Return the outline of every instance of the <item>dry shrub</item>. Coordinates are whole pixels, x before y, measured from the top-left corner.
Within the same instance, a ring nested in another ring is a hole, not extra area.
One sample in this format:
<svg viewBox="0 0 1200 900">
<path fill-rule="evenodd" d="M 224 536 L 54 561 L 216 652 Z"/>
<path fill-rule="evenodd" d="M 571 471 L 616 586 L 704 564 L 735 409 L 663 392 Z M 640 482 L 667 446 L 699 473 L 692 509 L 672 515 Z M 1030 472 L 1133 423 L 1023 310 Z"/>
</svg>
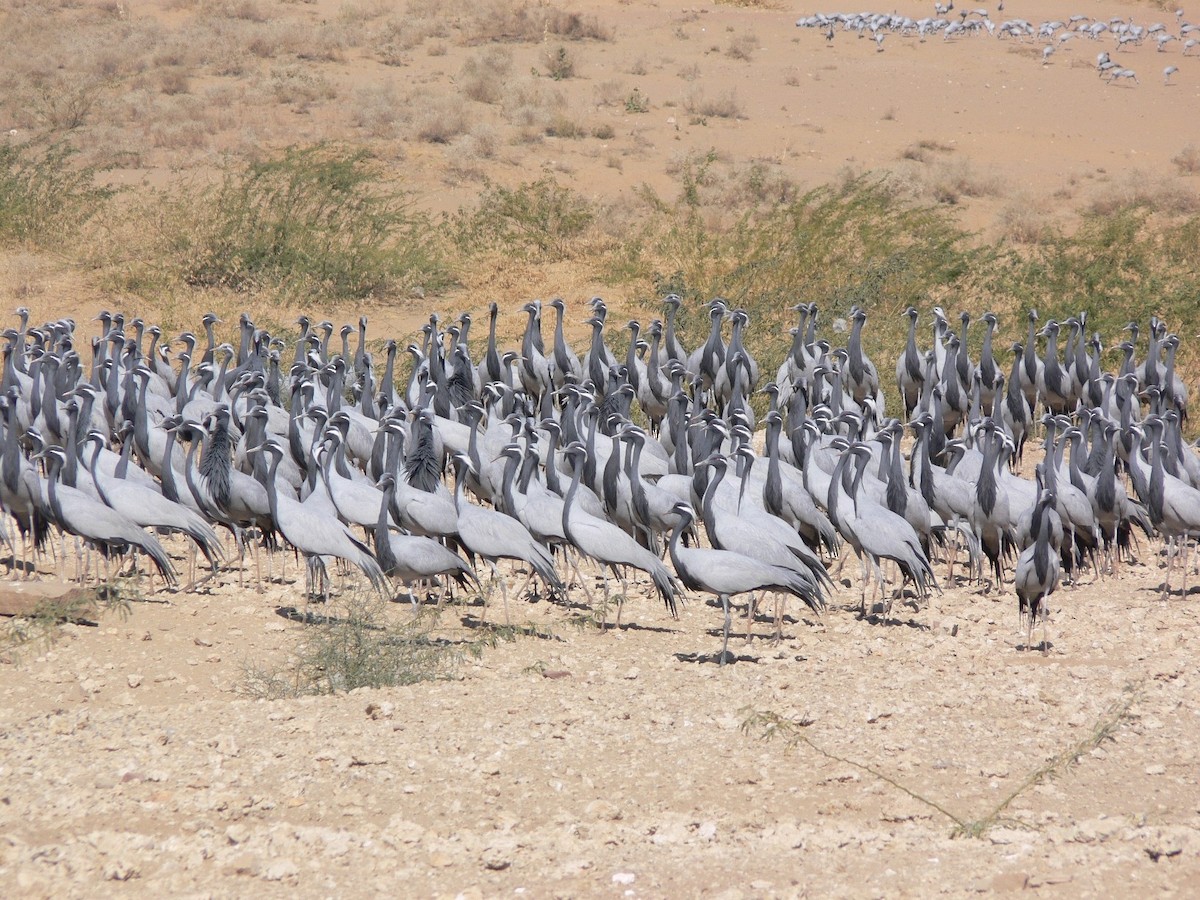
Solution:
<svg viewBox="0 0 1200 900">
<path fill-rule="evenodd" d="M 355 126 L 363 129 L 374 138 L 388 138 L 393 137 L 400 119 L 401 102 L 391 81 L 364 85 L 356 90 L 352 119 Z"/>
<path fill-rule="evenodd" d="M 1144 207 L 1153 211 L 1173 215 L 1189 215 L 1200 211 L 1200 194 L 1186 182 L 1174 177 L 1154 177 L 1138 170 L 1128 174 L 1121 182 L 1108 184 L 1092 197 L 1086 208 L 1090 213 L 1101 216 L 1109 216 L 1131 207 Z"/>
<path fill-rule="evenodd" d="M 610 140 L 614 139 L 616 135 L 614 127 L 608 123 L 601 123 L 592 127 L 591 133 L 592 137 L 602 140 Z"/>
<path fill-rule="evenodd" d="M 1056 233 L 1054 224 L 1044 209 L 1027 197 L 1022 197 L 1005 206 L 998 215 L 998 223 L 1002 237 L 1010 243 L 1025 245 L 1040 245 Z"/>
<path fill-rule="evenodd" d="M 570 139 L 580 139 L 586 137 L 588 132 L 585 126 L 562 114 L 555 114 L 545 128 L 546 135 L 556 137 Z"/>
<path fill-rule="evenodd" d="M 575 62 L 573 56 L 563 44 L 552 47 L 547 47 L 542 54 L 542 62 L 547 74 L 554 80 L 564 80 L 574 77 L 575 71 Z"/>
<path fill-rule="evenodd" d="M 954 147 L 933 139 L 923 139 L 907 147 L 900 153 L 900 158 L 920 162 L 928 162 L 933 158 L 935 153 L 945 153 L 952 152 Z"/>
<path fill-rule="evenodd" d="M 203 5 L 203 15 L 207 17 L 232 19 L 260 23 L 268 21 L 270 13 L 264 5 L 256 0 L 217 0 L 217 2 L 208 2 Z"/>
<path fill-rule="evenodd" d="M 156 148 L 170 150 L 199 150 L 207 147 L 209 137 L 207 124 L 202 121 L 187 121 L 183 122 L 160 122 L 152 125 L 150 131 L 151 144 Z"/>
<path fill-rule="evenodd" d="M 175 68 L 168 68 L 159 73 L 159 88 L 165 94 L 169 95 L 186 94 L 190 92 L 190 79 L 186 70 Z"/>
<path fill-rule="evenodd" d="M 735 91 L 732 89 L 712 98 L 701 90 L 694 90 L 687 95 L 684 100 L 684 107 L 689 114 L 703 118 L 725 118 L 730 119 L 745 118 Z"/>
<path fill-rule="evenodd" d="M 324 76 L 308 67 L 293 64 L 277 67 L 271 70 L 269 82 L 272 94 L 277 101 L 299 109 L 307 109 L 311 104 L 336 97 L 336 89 Z"/>
<path fill-rule="evenodd" d="M 752 32 L 734 35 L 730 40 L 725 52 L 728 57 L 739 60 L 748 61 L 752 58 L 753 52 L 760 47 L 761 43 L 757 35 Z"/>
<path fill-rule="evenodd" d="M 464 37 L 467 43 L 475 44 L 497 42 L 526 43 L 539 43 L 549 34 L 572 41 L 587 40 L 609 41 L 612 37 L 611 33 L 601 25 L 596 17 L 567 11 L 543 4 L 513 3 L 504 0 L 474 5 L 469 12 L 469 17 L 463 26 Z"/>
<path fill-rule="evenodd" d="M 468 132 L 453 143 L 446 153 L 446 158 L 452 172 L 458 176 L 482 181 L 487 175 L 480 164 L 484 160 L 494 159 L 501 145 L 500 135 L 494 127 L 486 123 L 479 123 Z"/>
<path fill-rule="evenodd" d="M 542 79 L 528 76 L 512 82 L 506 86 L 502 102 L 502 106 L 506 119 L 515 126 L 545 131 L 562 113 L 566 106 L 566 101 L 562 93 Z"/>
<path fill-rule="evenodd" d="M 939 162 L 929 165 L 924 172 L 919 188 L 923 196 L 940 204 L 955 205 L 965 197 L 970 198 L 995 195 L 1000 193 L 1000 184 L 994 176 L 983 175 L 977 172 L 968 160 Z"/>
<path fill-rule="evenodd" d="M 407 109 L 406 126 L 407 135 L 412 139 L 430 143 L 447 144 L 455 138 L 467 132 L 471 125 L 470 117 L 457 97 L 417 93 L 411 94 L 403 106 Z"/>
<path fill-rule="evenodd" d="M 627 95 L 626 88 L 620 80 L 614 79 L 609 79 L 597 83 L 594 89 L 594 101 L 597 106 L 619 106 L 623 104 Z"/>
<path fill-rule="evenodd" d="M 464 95 L 475 101 L 492 104 L 499 103 L 503 95 L 504 87 L 511 75 L 513 62 L 511 52 L 503 47 L 490 47 L 470 57 L 465 61 L 459 76 L 459 84 Z"/>
<path fill-rule="evenodd" d="M 1200 174 L 1200 149 L 1194 144 L 1188 144 L 1175 156 L 1171 160 L 1181 175 L 1191 175 Z"/>
</svg>

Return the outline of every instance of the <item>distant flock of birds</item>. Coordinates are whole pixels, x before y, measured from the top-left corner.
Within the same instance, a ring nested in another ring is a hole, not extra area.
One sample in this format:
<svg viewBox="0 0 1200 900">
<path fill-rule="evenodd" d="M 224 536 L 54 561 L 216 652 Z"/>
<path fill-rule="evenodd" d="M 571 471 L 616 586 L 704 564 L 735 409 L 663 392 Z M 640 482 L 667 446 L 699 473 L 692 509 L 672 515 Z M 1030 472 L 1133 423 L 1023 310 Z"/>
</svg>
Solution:
<svg viewBox="0 0 1200 900">
<path fill-rule="evenodd" d="M 838 31 L 855 33 L 860 38 L 869 37 L 874 41 L 878 52 L 883 52 L 886 36 L 916 37 L 921 43 L 939 34 L 943 41 L 957 40 L 981 34 L 1021 42 L 1044 42 L 1041 57 L 1045 65 L 1057 50 L 1072 41 L 1083 39 L 1095 41 L 1110 39 L 1115 41 L 1113 53 L 1151 43 L 1159 53 L 1166 52 L 1173 42 L 1181 45 L 1181 56 L 1188 56 L 1200 46 L 1200 25 L 1186 22 L 1182 8 L 1175 11 L 1174 30 L 1167 21 L 1144 25 L 1122 18 L 1099 19 L 1083 14 L 1072 15 L 1066 20 L 1042 20 L 1036 24 L 1023 18 L 1008 18 L 995 22 L 986 8 L 966 8 L 955 11 L 954 2 L 934 3 L 934 15 L 917 17 L 881 12 L 819 13 L 799 18 L 797 27 L 821 30 L 830 44 Z M 1109 83 L 1127 81 L 1138 84 L 1136 72 L 1115 62 L 1107 50 L 1097 56 L 1097 71 Z M 1177 65 L 1167 65 L 1162 73 L 1166 85 L 1179 70 Z M 996 11 L 1004 12 L 1004 4 L 1001 0 Z"/>
<path fill-rule="evenodd" d="M 31 574 L 40 560 L 66 574 L 70 535 L 76 542 L 75 578 L 129 555 L 132 572 L 144 556 L 168 586 L 178 584 L 176 567 L 156 534 L 179 533 L 192 543 L 189 589 L 213 577 L 228 558 L 217 529 L 229 532 L 241 582 L 248 548 L 261 584 L 261 555 L 289 547 L 306 561 L 306 598 L 330 596 L 329 560 L 357 568 L 381 594 L 460 582 L 487 597 L 498 580 L 508 617 L 507 563 L 514 561 L 541 595 L 565 602 L 577 587 L 603 616 L 613 598 L 608 572 L 618 580 L 617 623 L 632 573 L 643 573 L 673 615 L 683 590 L 716 595 L 725 611 L 720 662 L 728 659 L 731 596 L 748 594 L 748 638 L 758 600 L 774 595 L 777 636 L 788 596 L 820 615 L 850 552 L 861 562 L 861 613 L 889 612 L 897 596 L 916 607 L 939 587 L 934 560 L 974 582 L 1014 587 L 1027 649 L 1040 616 L 1045 651 L 1047 598 L 1061 582 L 1116 574 L 1139 532 L 1170 542 L 1164 597 L 1180 550 L 1186 594 L 1187 540 L 1200 532 L 1200 459 L 1181 439 L 1189 395 L 1175 368 L 1179 339 L 1154 317 L 1145 334 L 1131 321 L 1119 371 L 1102 370 L 1102 336 L 1089 332 L 1086 314 L 1043 324 L 1029 310 L 1023 342 L 1008 345 L 1008 366 L 995 356 L 998 318 L 987 312 L 979 359 L 968 355 L 969 315 L 934 310 L 929 346 L 919 346 L 920 314 L 907 308 L 907 345 L 895 365 L 894 417 L 890 417 L 879 370 L 862 347 L 867 311 L 856 306 L 832 333 L 848 333 L 844 347 L 819 336 L 816 304 L 799 304 L 790 350 L 772 381 L 765 384 L 748 342 L 750 316 L 717 298 L 707 305 L 708 339 L 689 351 L 676 330 L 681 297 L 667 295 L 663 320 L 628 322 L 624 354 L 609 349 L 605 302 L 589 301 L 590 344 L 579 354 L 564 338 L 565 302 L 528 302 L 520 347 L 501 351 L 493 302 L 482 357 L 472 358 L 468 313 L 447 324 L 433 314 L 417 342 L 368 345 L 366 316 L 341 328 L 301 316 L 294 335 L 271 334 L 242 314 L 236 344 L 217 342 L 215 314 L 173 340 L 140 319 L 102 311 L 97 334 L 83 333 L 70 318 L 31 327 L 27 309 L 4 335 L 0 503 L 18 527 L 20 550 L 5 527 L 14 567 Z M 596 600 L 579 564 L 587 559 L 601 568 L 605 599 Z M 1030 479 L 1017 475 L 1035 434 L 1045 450 Z M 751 399 L 758 393 L 768 397 L 762 432 Z M 198 579 L 198 554 L 210 571 Z"/>
</svg>

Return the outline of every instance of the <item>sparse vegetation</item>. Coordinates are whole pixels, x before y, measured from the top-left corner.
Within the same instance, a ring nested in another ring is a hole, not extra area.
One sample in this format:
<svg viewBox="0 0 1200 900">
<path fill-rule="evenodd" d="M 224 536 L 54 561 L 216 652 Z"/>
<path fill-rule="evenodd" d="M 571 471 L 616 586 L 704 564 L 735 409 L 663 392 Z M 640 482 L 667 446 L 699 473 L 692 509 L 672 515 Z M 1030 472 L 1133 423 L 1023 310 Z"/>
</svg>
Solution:
<svg viewBox="0 0 1200 900">
<path fill-rule="evenodd" d="M 684 107 L 689 114 L 705 118 L 717 118 L 730 119 L 743 118 L 743 112 L 735 90 L 732 89 L 716 97 L 711 97 L 701 90 L 695 90 L 688 93 L 684 100 Z"/>
<path fill-rule="evenodd" d="M 0 241 L 6 243 L 17 242 L 48 243 L 61 240 L 95 214 L 111 195 L 111 191 L 95 186 L 95 168 L 73 166 L 74 151 L 66 144 L 61 142 L 42 147 L 5 140 L 0 145 Z"/>
<path fill-rule="evenodd" d="M 180 282 L 197 287 L 216 286 L 246 292 L 276 287 L 290 293 L 330 297 L 363 297 L 386 294 L 413 284 L 444 284 L 445 271 L 437 253 L 427 218 L 413 210 L 408 195 L 383 185 L 379 169 L 365 152 L 319 147 L 287 150 L 283 155 L 228 174 L 216 187 L 186 190 L 163 201 L 173 215 L 164 238 Z"/>
<path fill-rule="evenodd" d="M 1180 174 L 1187 175 L 1200 174 L 1200 149 L 1194 144 L 1188 144 L 1171 160 Z"/>
<path fill-rule="evenodd" d="M 583 235 L 594 220 L 595 214 L 589 203 L 575 192 L 557 183 L 553 178 L 547 177 L 511 189 L 493 184 L 486 185 L 476 210 L 460 210 L 451 222 L 456 243 L 462 251 L 475 253 L 485 249 L 549 259 L 562 259 L 568 255 L 574 242 Z"/>
<path fill-rule="evenodd" d="M 639 114 L 648 112 L 650 108 L 650 101 L 636 86 L 631 93 L 626 97 L 624 105 L 627 113 Z"/>
</svg>

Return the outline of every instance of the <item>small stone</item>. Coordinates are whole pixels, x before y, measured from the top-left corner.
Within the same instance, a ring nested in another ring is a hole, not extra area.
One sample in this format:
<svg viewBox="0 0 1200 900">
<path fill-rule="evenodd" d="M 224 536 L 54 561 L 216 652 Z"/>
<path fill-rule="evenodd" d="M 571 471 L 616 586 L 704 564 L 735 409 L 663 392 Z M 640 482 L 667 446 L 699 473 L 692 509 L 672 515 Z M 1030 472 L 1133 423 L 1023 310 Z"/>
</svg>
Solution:
<svg viewBox="0 0 1200 900">
<path fill-rule="evenodd" d="M 1146 767 L 1145 772 L 1147 775 L 1156 776 L 1165 774 L 1166 770 L 1165 766 L 1161 764 L 1153 764 Z"/>
<path fill-rule="evenodd" d="M 632 885 L 636 880 L 636 876 L 634 873 L 622 872 L 613 873 L 612 879 L 611 879 L 614 884 L 625 885 Z"/>
<path fill-rule="evenodd" d="M 640 674 L 640 669 L 635 666 L 629 669 L 623 676 L 626 680 L 635 680 L 639 678 Z"/>
<path fill-rule="evenodd" d="M 299 869 L 295 862 L 289 859 L 281 859 L 269 864 L 262 872 L 262 878 L 268 881 L 279 881 L 290 878 L 295 877 L 299 875 Z"/>
<path fill-rule="evenodd" d="M 230 757 L 237 757 L 239 753 L 239 748 L 235 739 L 229 735 L 221 735 L 215 742 L 214 746 L 218 753 Z"/>
<path fill-rule="evenodd" d="M 134 689 L 140 686 L 143 680 L 143 676 L 140 674 L 131 674 L 127 676 L 127 684 L 129 688 Z"/>
<path fill-rule="evenodd" d="M 434 851 L 429 856 L 429 865 L 434 868 L 445 868 L 451 866 L 453 862 L 452 858 L 447 854 L 441 851 Z"/>
<path fill-rule="evenodd" d="M 251 831 L 245 824 L 233 824 L 226 828 L 225 835 L 230 844 L 235 845 L 245 843 L 250 837 Z"/>
<path fill-rule="evenodd" d="M 952 619 L 945 619 L 940 624 L 940 629 L 943 634 L 952 637 L 956 637 L 959 630 L 959 623 Z"/>
</svg>

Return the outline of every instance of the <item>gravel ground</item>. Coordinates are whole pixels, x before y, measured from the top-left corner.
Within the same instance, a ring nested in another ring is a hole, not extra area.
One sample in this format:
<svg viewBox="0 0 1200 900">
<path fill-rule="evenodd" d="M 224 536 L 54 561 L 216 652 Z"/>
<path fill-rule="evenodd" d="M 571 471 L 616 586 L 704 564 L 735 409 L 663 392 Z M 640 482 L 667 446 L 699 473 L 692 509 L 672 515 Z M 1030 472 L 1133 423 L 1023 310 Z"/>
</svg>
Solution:
<svg viewBox="0 0 1200 900">
<path fill-rule="evenodd" d="M 247 698 L 248 668 L 284 667 L 311 627 L 278 614 L 298 601 L 303 581 L 243 591 L 233 579 L 199 595 L 159 594 L 90 625 L 64 625 L 53 644 L 28 645 L 4 658 L 0 715 L 0 891 L 7 896 L 467 896 L 711 896 L 952 894 L 1033 888 L 1055 895 L 1191 892 L 1200 881 L 1200 790 L 1197 786 L 1197 606 L 1192 598 L 1159 599 L 1159 559 L 1149 551 L 1120 578 L 1062 590 L 1053 596 L 1049 654 L 1022 650 L 1014 597 L 956 587 L 924 609 L 898 607 L 889 623 L 856 619 L 857 591 L 843 586 L 823 623 L 787 618 L 781 643 L 771 644 L 772 622 L 760 616 L 753 643 L 735 637 L 736 664 L 718 668 L 720 609 L 693 597 L 675 622 L 650 599 L 632 598 L 621 630 L 577 626 L 562 607 L 515 601 L 512 621 L 536 627 L 457 666 L 450 681 L 271 701 Z M 981 838 L 953 837 L 955 823 L 982 820 L 1040 769 L 1077 746 L 1079 761 L 1020 791 Z M 447 606 L 444 626 L 477 625 L 479 607 Z"/>
</svg>

